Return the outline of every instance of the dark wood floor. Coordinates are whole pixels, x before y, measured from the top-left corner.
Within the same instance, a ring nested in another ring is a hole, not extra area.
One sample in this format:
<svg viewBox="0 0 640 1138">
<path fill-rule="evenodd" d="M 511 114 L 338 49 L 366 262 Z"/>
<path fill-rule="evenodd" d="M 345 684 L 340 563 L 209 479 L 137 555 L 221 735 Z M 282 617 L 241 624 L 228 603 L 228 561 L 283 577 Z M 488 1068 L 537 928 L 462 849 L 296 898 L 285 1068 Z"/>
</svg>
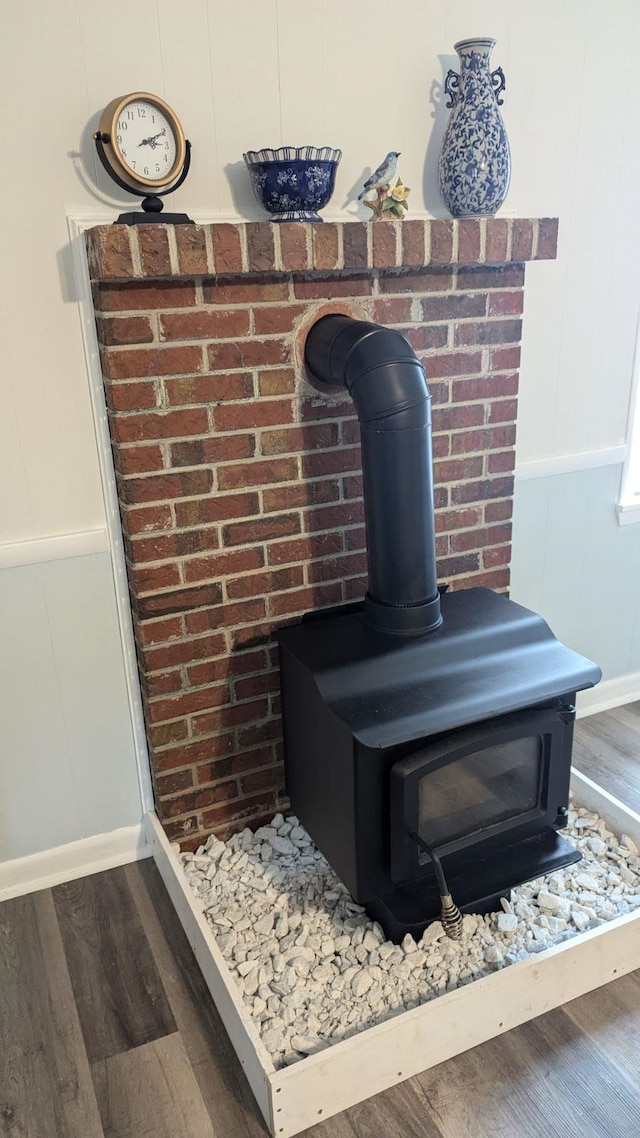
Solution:
<svg viewBox="0 0 640 1138">
<path fill-rule="evenodd" d="M 25 1138 L 264 1138 L 265 1128 L 154 865 L 145 861 L 0 904 L 0 1134 Z M 305 1132 L 312 1138 L 640 1138 L 640 975 L 639 971 L 468 1052 Z M 640 811 L 640 702 L 578 723 L 574 758 L 580 769 Z"/>
</svg>

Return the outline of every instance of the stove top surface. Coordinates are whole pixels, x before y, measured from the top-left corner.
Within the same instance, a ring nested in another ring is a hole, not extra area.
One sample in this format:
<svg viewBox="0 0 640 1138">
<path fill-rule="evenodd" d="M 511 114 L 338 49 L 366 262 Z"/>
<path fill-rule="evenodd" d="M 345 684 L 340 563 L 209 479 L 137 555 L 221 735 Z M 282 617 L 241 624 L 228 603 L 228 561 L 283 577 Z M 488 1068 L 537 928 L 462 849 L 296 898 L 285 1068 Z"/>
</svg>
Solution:
<svg viewBox="0 0 640 1138">
<path fill-rule="evenodd" d="M 599 667 L 557 640 L 542 617 L 491 590 L 480 588 L 447 593 L 441 597 L 443 624 L 437 629 L 417 639 L 373 631 L 365 624 L 362 610 L 323 615 L 279 632 L 280 649 L 292 654 L 311 672 L 324 700 L 363 745 L 376 749 L 449 730 L 557 698 L 595 685 L 602 676 Z"/>
</svg>

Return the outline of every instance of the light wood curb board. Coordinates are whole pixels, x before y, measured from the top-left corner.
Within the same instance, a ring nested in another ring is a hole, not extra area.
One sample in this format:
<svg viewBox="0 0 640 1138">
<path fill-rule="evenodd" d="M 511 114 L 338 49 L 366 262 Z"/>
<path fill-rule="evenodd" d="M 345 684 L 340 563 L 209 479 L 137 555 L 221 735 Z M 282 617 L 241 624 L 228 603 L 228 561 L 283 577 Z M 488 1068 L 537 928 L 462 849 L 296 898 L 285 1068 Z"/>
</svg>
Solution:
<svg viewBox="0 0 640 1138">
<path fill-rule="evenodd" d="M 640 911 L 624 916 L 437 998 L 276 1072 L 179 862 L 154 813 L 145 816 L 149 846 L 210 991 L 273 1138 L 288 1138 L 398 1083 L 640 967 Z M 627 833 L 640 848 L 640 816 L 574 769 L 571 784 L 578 804 L 598 813 L 617 834 Z"/>
</svg>

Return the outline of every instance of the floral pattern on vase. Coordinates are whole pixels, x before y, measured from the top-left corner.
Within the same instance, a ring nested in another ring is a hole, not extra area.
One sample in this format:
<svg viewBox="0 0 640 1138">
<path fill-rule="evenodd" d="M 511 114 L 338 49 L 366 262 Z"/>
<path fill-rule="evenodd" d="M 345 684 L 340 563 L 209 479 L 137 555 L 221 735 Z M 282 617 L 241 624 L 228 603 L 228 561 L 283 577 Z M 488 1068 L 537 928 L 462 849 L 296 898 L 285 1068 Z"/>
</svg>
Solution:
<svg viewBox="0 0 640 1138">
<path fill-rule="evenodd" d="M 503 101 L 500 96 L 505 87 L 505 78 L 501 68 L 490 71 L 490 55 L 496 41 L 486 37 L 460 41 L 454 45 L 460 60 L 460 73 L 450 70 L 445 81 L 445 91 L 449 98 L 447 105 L 452 110 L 443 141 L 439 164 L 439 183 L 447 208 L 454 217 L 492 217 L 505 200 L 510 182 L 511 164 L 509 144 L 499 107 Z"/>
</svg>

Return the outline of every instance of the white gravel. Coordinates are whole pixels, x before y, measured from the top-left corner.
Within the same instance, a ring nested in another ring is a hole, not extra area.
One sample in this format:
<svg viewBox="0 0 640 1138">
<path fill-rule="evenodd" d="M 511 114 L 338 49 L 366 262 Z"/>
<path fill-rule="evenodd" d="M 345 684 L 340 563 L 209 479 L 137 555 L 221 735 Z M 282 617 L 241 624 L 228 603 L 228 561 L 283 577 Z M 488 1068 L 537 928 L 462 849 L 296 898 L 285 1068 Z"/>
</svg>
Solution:
<svg viewBox="0 0 640 1138">
<path fill-rule="evenodd" d="M 640 857 L 631 838 L 612 834 L 602 819 L 583 809 L 571 809 L 566 834 L 584 855 L 580 863 L 515 889 L 503 912 L 486 916 L 465 915 L 462 941 L 448 939 L 439 921 L 429 926 L 417 944 L 408 934 L 400 947 L 385 940 L 381 927 L 368 919 L 362 907 L 356 904 L 294 816 L 278 816 L 254 833 L 246 829 L 224 843 L 212 837 L 193 854 L 180 855 L 189 884 L 196 892 L 225 959 L 276 1066 L 286 1065 L 403 1011 L 640 907 Z"/>
</svg>

